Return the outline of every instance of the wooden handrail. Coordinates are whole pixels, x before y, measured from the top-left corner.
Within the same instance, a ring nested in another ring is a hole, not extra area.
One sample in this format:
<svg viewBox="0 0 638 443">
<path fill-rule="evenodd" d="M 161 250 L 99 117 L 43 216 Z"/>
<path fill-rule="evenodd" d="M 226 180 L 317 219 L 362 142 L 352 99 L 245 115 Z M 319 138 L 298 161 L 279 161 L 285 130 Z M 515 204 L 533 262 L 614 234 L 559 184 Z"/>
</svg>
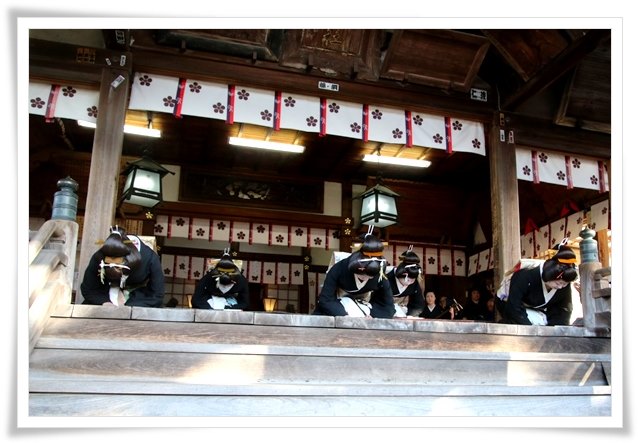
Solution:
<svg viewBox="0 0 638 443">
<path fill-rule="evenodd" d="M 30 353 L 40 336 L 46 322 L 58 305 L 65 303 L 70 304 L 75 267 L 79 226 L 75 221 L 59 220 L 49 220 L 44 223 L 29 243 L 28 253 L 29 257 L 29 323 Z"/>
</svg>

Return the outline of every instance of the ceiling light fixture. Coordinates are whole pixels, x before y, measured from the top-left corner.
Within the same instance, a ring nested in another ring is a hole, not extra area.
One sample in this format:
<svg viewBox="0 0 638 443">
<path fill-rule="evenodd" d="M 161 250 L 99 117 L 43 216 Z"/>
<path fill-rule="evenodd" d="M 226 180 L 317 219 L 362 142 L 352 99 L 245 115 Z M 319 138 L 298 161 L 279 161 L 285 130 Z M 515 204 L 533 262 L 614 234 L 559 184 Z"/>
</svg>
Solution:
<svg viewBox="0 0 638 443">
<path fill-rule="evenodd" d="M 363 159 L 364 161 L 394 165 L 426 168 L 430 166 L 431 162 L 427 160 L 408 159 L 404 158 L 383 156 L 374 154 L 368 154 L 370 155 L 365 155 Z"/>
<path fill-rule="evenodd" d="M 301 145 L 288 144 L 284 143 L 273 142 L 235 137 L 229 137 L 229 144 L 238 146 L 261 149 L 272 150 L 294 153 L 304 153 L 305 147 Z"/>
<path fill-rule="evenodd" d="M 136 126 L 128 125 L 124 125 L 124 132 L 130 134 L 138 135 L 157 138 L 161 138 L 161 131 L 157 129 L 148 128 Z M 77 120 L 78 125 L 83 127 L 92 128 L 96 128 L 96 123 L 91 122 L 82 120 Z"/>
</svg>

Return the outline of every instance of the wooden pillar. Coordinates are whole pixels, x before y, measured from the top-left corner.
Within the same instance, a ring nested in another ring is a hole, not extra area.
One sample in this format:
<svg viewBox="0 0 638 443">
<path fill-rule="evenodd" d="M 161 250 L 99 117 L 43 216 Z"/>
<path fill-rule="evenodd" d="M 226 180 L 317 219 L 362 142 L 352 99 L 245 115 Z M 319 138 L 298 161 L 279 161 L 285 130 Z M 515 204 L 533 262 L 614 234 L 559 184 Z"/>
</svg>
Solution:
<svg viewBox="0 0 638 443">
<path fill-rule="evenodd" d="M 494 266 L 494 281 L 495 287 L 499 286 L 505 272 L 516 264 L 521 257 L 520 234 L 520 221 L 518 197 L 518 185 L 517 181 L 515 143 L 507 143 L 509 130 L 505 125 L 500 113 L 496 113 L 493 121 L 488 144 L 489 154 L 491 193 L 492 234 L 493 242 Z M 505 141 L 501 141 L 501 130 L 504 131 Z"/>
<path fill-rule="evenodd" d="M 117 199 L 123 138 L 123 127 L 125 120 L 130 80 L 129 74 L 124 70 L 106 68 L 102 70 L 97 123 L 92 152 L 82 234 L 80 256 L 78 266 L 79 279 L 75 302 L 77 304 L 82 303 L 84 299 L 79 288 L 87 265 L 91 257 L 99 247 L 98 242 L 104 240 L 114 219 Z M 124 79 L 115 88 L 111 83 L 121 75 Z"/>
</svg>

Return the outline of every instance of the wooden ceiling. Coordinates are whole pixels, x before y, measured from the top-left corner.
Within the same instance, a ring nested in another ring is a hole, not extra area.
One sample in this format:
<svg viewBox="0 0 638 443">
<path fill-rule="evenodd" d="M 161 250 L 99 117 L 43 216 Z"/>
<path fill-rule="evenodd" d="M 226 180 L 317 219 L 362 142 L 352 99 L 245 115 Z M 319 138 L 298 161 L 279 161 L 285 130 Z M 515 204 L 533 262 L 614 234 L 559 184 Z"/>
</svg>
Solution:
<svg viewBox="0 0 638 443">
<path fill-rule="evenodd" d="M 283 84 L 288 90 L 316 96 L 318 79 L 339 83 L 340 92 L 321 91 L 321 95 L 364 103 L 376 103 L 484 121 L 488 137 L 494 113 L 504 113 L 508 127 L 515 131 L 517 144 L 611 159 L 611 30 L 509 29 L 464 30 L 372 29 L 191 29 L 171 30 L 131 29 L 89 30 L 30 30 L 30 74 L 32 79 L 76 81 L 81 84 L 98 85 L 100 67 L 79 66 L 72 57 L 77 46 L 99 47 L 107 55 L 124 52 L 131 58 L 131 70 L 223 81 L 279 90 Z M 128 135 L 124 136 L 123 161 L 141 156 L 146 149 L 157 162 L 180 165 L 187 170 L 308 181 L 333 181 L 368 184 L 379 176 L 401 196 L 402 225 L 392 228 L 396 237 L 470 245 L 477 220 L 489 232 L 490 222 L 489 157 L 424 148 L 364 142 L 348 138 L 266 128 L 193 117 L 174 118 L 171 114 L 128 111 L 127 123 L 145 126 L 150 122 L 164 133 L 158 142 Z M 65 119 L 46 124 L 42 117 L 30 116 L 31 212 L 38 212 L 55 191 L 55 181 L 68 173 L 80 183 L 80 206 L 87 181 L 93 132 Z M 583 208 L 603 197 L 592 191 L 563 189 L 556 186 L 519 184 L 522 226 L 529 217 L 540 225 L 557 218 L 562 208 L 570 204 Z M 228 136 L 240 134 L 276 141 L 294 141 L 307 147 L 303 155 L 249 152 L 227 145 Z M 363 155 L 379 152 L 383 155 L 429 159 L 433 165 L 425 170 L 391 167 L 381 169 L 361 162 Z M 472 88 L 485 91 L 485 101 L 470 98 Z M 43 185 L 45 176 L 54 186 Z"/>
</svg>

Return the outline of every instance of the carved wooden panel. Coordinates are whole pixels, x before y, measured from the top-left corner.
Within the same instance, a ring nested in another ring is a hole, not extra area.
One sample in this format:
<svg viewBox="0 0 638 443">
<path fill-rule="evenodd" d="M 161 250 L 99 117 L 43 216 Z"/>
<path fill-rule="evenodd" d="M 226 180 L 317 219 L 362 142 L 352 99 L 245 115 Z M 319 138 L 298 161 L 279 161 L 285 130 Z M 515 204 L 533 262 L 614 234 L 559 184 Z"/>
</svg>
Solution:
<svg viewBox="0 0 638 443">
<path fill-rule="evenodd" d="M 196 29 L 192 30 L 159 30 L 155 32 L 156 43 L 188 49 L 192 49 L 243 57 L 252 58 L 253 54 L 259 59 L 274 61 L 278 60 L 278 53 L 280 49 L 283 31 L 279 30 L 255 29 L 219 29 L 215 30 Z"/>
<path fill-rule="evenodd" d="M 560 30 L 542 29 L 517 29 L 513 30 L 482 30 L 499 52 L 524 81 L 528 80 L 569 45 L 570 41 Z"/>
<path fill-rule="evenodd" d="M 377 80 L 380 62 L 380 49 L 382 37 L 382 31 L 378 30 L 350 29 L 305 29 L 301 30 L 287 30 L 284 39 L 280 63 L 283 66 L 309 70 L 316 69 L 325 75 L 338 76 L 344 76 L 366 80 Z"/>
<path fill-rule="evenodd" d="M 488 49 L 489 42 L 483 37 L 455 31 L 441 30 L 432 31 L 426 30 L 403 30 L 395 32 L 384 60 L 380 76 L 384 78 L 415 83 L 447 89 L 453 89 L 468 92 L 472 84 Z"/>
<path fill-rule="evenodd" d="M 596 50 L 584 58 L 580 65 L 574 70 L 564 91 L 561 103 L 556 115 L 555 123 L 561 125 L 605 132 L 611 133 L 611 54 L 610 39 L 600 45 Z"/>
</svg>

